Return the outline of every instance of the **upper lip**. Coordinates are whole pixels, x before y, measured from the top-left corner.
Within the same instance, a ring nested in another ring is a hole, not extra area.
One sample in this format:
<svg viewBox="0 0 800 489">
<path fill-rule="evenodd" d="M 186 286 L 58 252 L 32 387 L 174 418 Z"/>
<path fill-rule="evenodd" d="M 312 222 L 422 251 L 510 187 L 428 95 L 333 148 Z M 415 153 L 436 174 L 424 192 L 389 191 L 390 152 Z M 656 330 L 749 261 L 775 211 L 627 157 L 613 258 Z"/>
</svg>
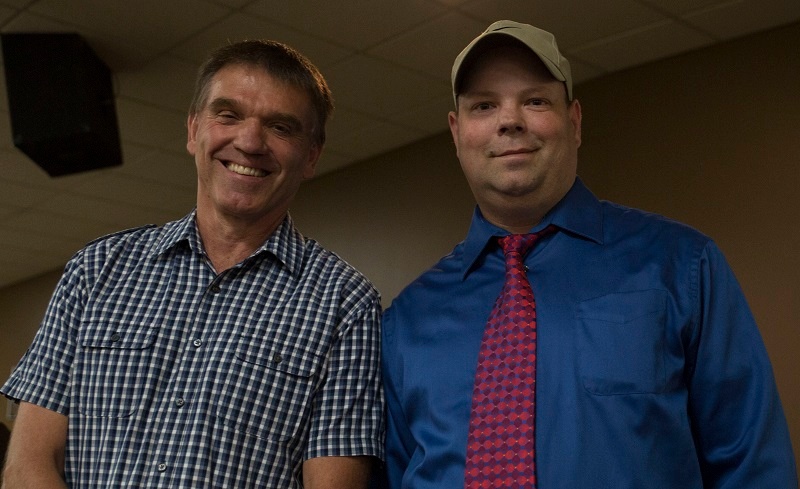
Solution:
<svg viewBox="0 0 800 489">
<path fill-rule="evenodd" d="M 260 173 L 263 177 L 272 173 L 269 169 L 261 167 L 260 165 L 255 165 L 249 164 L 234 160 L 219 160 L 223 165 L 230 170 L 228 166 L 230 164 L 234 164 L 238 166 L 252 170 Z"/>
<path fill-rule="evenodd" d="M 256 169 L 264 171 L 269 173 L 270 171 L 268 163 L 261 161 L 252 161 L 248 158 L 235 157 L 227 158 L 222 155 L 215 155 L 215 159 L 216 159 L 225 166 L 231 163 L 244 167 Z"/>
<path fill-rule="evenodd" d="M 533 150 L 530 148 L 513 148 L 515 149 L 510 149 L 498 152 L 495 152 L 494 156 L 504 156 L 518 154 L 522 154 L 531 152 Z"/>
</svg>

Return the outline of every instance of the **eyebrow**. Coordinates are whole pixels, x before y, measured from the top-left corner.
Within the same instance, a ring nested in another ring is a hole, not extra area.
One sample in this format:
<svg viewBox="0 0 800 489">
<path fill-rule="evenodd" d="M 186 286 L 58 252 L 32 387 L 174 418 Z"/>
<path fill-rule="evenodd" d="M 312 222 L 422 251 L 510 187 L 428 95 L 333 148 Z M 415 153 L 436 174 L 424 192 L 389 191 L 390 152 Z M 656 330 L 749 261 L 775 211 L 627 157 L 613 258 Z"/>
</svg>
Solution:
<svg viewBox="0 0 800 489">
<path fill-rule="evenodd" d="M 238 102 L 232 99 L 222 97 L 211 100 L 208 104 L 208 110 L 215 111 L 225 109 L 237 109 L 239 106 Z"/>
</svg>

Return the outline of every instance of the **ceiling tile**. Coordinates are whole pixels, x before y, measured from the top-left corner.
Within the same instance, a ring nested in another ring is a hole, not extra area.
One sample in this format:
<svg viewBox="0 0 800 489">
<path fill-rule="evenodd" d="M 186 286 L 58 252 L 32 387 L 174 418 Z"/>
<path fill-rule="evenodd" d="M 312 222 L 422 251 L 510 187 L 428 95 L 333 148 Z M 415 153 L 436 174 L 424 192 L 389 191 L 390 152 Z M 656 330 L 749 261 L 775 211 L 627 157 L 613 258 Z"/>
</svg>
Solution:
<svg viewBox="0 0 800 489">
<path fill-rule="evenodd" d="M 10 113 L 5 110 L 0 110 L 0 148 L 5 149 L 10 149 L 14 147 L 10 118 Z M 7 97 L 2 97 L 3 101 L 7 99 Z"/>
<path fill-rule="evenodd" d="M 31 12 L 51 19 L 81 27 L 99 36 L 123 40 L 128 43 L 143 47 L 155 54 L 163 52 L 166 46 L 174 46 L 198 31 L 221 19 L 230 13 L 230 9 L 204 0 L 141 0 L 124 2 L 104 0 L 39 0 L 28 8 Z"/>
<path fill-rule="evenodd" d="M 751 0 L 740 2 L 727 2 L 721 5 L 687 15 L 684 19 L 720 39 L 730 39 L 785 24 L 800 20 L 800 0 L 781 0 L 761 1 Z"/>
<path fill-rule="evenodd" d="M 188 154 L 186 145 L 187 143 L 187 134 L 185 118 L 182 126 L 182 130 L 181 134 L 157 146 L 159 149 L 169 153 L 180 156 L 184 156 Z"/>
<path fill-rule="evenodd" d="M 470 0 L 435 0 L 439 3 L 449 7 L 455 7 L 465 3 L 469 1 Z"/>
<path fill-rule="evenodd" d="M 174 54 L 195 61 L 198 66 L 213 50 L 230 42 L 246 39 L 271 39 L 286 43 L 301 52 L 321 68 L 344 58 L 349 55 L 350 51 L 326 41 L 297 30 L 270 21 L 239 13 L 235 13 L 229 17 L 193 36 L 170 52 Z"/>
<path fill-rule="evenodd" d="M 347 156 L 337 154 L 327 149 L 325 149 L 317 165 L 315 177 L 319 177 L 345 167 L 353 163 L 353 159 Z"/>
<path fill-rule="evenodd" d="M 190 210 L 194 205 L 196 200 L 196 193 L 194 189 L 189 189 L 138 178 L 117 173 L 108 173 L 89 180 L 85 181 L 73 187 L 73 192 L 82 195 L 123 204 L 135 205 L 142 208 L 166 211 Z"/>
<path fill-rule="evenodd" d="M 121 72 L 114 75 L 118 89 L 118 95 L 186 113 L 191 100 L 197 67 L 195 64 L 169 56 L 160 56 L 135 71 Z"/>
<path fill-rule="evenodd" d="M 178 111 L 159 108 L 123 97 L 117 97 L 116 104 L 121 138 L 136 143 L 152 147 L 180 138 L 186 139 L 186 118 L 185 113 L 179 113 Z"/>
<path fill-rule="evenodd" d="M 454 109 L 454 102 L 451 91 L 446 94 L 429 101 L 421 106 L 408 111 L 398 113 L 393 115 L 392 120 L 406 127 L 418 130 L 430 135 L 449 130 L 448 119 L 448 113 Z"/>
<path fill-rule="evenodd" d="M 93 172 L 82 173 L 57 177 L 50 177 L 47 173 L 21 152 L 12 148 L 11 150 L 0 150 L 0 173 L 3 181 L 17 182 L 44 187 L 51 189 L 61 189 L 70 187 L 79 182 L 84 180 L 90 176 Z"/>
<path fill-rule="evenodd" d="M 18 9 L 20 9 L 31 3 L 31 0 L 2 0 L 0 3 L 1 4 L 5 6 L 12 7 Z"/>
<path fill-rule="evenodd" d="M 16 213 L 20 212 L 22 208 L 18 207 L 13 204 L 0 204 L 0 223 L 2 223 L 5 218 Z"/>
<path fill-rule="evenodd" d="M 0 25 L 4 25 L 11 17 L 16 14 L 16 10 L 5 6 L 0 6 Z"/>
<path fill-rule="evenodd" d="M 495 20 L 508 19 L 531 24 L 551 32 L 555 35 L 560 48 L 564 49 L 639 27 L 640 25 L 661 20 L 665 17 L 650 7 L 632 0 L 537 0 L 534 5 L 530 0 L 476 0 L 461 7 L 464 11 L 485 21 L 484 29 Z"/>
<path fill-rule="evenodd" d="M 588 64 L 573 56 L 571 52 L 565 52 L 564 55 L 569 61 L 573 79 L 573 84 L 576 86 L 581 83 L 606 73 L 606 71 L 596 66 Z"/>
<path fill-rule="evenodd" d="M 333 88 L 337 111 L 329 126 L 329 141 L 317 168 L 320 176 L 421 138 L 447 131 L 447 113 L 452 106 L 448 72 L 455 54 L 492 21 L 506 17 L 553 30 L 572 65 L 576 84 L 605 73 L 705 45 L 711 39 L 727 39 L 800 20 L 800 0 L 417 0 L 356 0 L 344 2 L 317 2 L 265 0 L 0 0 L 0 24 L 3 32 L 79 32 L 115 73 L 116 103 L 123 144 L 123 166 L 52 178 L 13 146 L 6 97 L 0 95 L 0 286 L 60 267 L 81 246 L 100 235 L 145 222 L 161 223 L 184 216 L 196 202 L 196 178 L 193 161 L 186 151 L 186 111 L 197 65 L 215 48 L 230 39 L 271 38 L 286 42 L 307 55 L 321 68 Z M 0 90 L 5 94 L 4 77 L 0 77 Z"/>
<path fill-rule="evenodd" d="M 401 2 L 394 0 L 352 0 L 345 2 L 318 2 L 271 0 L 261 0 L 245 7 L 245 11 L 347 47 L 363 50 L 403 32 L 446 11 L 443 6 L 429 0 L 405 0 Z"/>
<path fill-rule="evenodd" d="M 426 135 L 420 131 L 416 131 L 397 125 L 389 123 L 377 123 L 363 127 L 348 134 L 341 143 L 352 148 L 353 161 L 360 161 L 386 152 L 405 145 L 415 140 L 420 139 Z"/>
<path fill-rule="evenodd" d="M 197 183 L 196 172 L 193 158 L 186 152 L 182 155 L 164 151 L 151 149 L 128 161 L 117 171 L 121 174 L 128 175 L 147 180 L 155 181 L 167 186 L 188 189 L 194 191 Z"/>
<path fill-rule="evenodd" d="M 671 21 L 665 21 L 593 43 L 572 51 L 577 57 L 593 66 L 597 66 L 609 71 L 619 70 L 654 60 L 666 57 L 710 44 L 713 40 L 694 29 L 690 29 L 684 25 Z"/>
<path fill-rule="evenodd" d="M 62 193 L 37 208 L 39 211 L 78 221 L 88 220 L 105 225 L 110 225 L 117 229 L 127 229 L 144 225 L 156 223 L 155 216 L 160 216 L 162 212 L 155 212 L 151 209 L 144 208 L 133 205 L 119 203 L 107 200 L 67 193 Z M 97 212 L 97 209 L 102 209 L 102 212 Z"/>
<path fill-rule="evenodd" d="M 710 7 L 717 6 L 722 4 L 741 3 L 744 1 L 753 1 L 751 0 L 719 0 L 671 0 L 667 1 L 661 0 L 640 0 L 641 2 L 650 6 L 655 9 L 677 15 L 681 15 L 700 10 L 704 10 Z"/>
<path fill-rule="evenodd" d="M 328 123 L 326 129 L 326 141 L 325 148 L 338 154 L 349 157 L 354 157 L 357 151 L 349 142 L 345 142 L 349 135 L 366 127 L 382 122 L 382 121 L 373 116 L 362 114 L 349 110 L 345 107 L 337 107 L 334 112 L 333 117 Z"/>
<path fill-rule="evenodd" d="M 47 187 L 31 185 L 5 180 L 0 180 L 0 204 L 12 206 L 22 209 L 33 207 L 38 203 L 51 197 L 53 191 Z"/>
<path fill-rule="evenodd" d="M 416 107 L 436 97 L 449 92 L 449 84 L 411 71 L 384 60 L 358 55 L 329 68 L 327 75 L 337 105 L 351 110 L 383 117 L 391 117 L 391 113 Z"/>
<path fill-rule="evenodd" d="M 372 55 L 403 66 L 411 70 L 424 72 L 449 84 L 452 63 L 463 47 L 467 45 L 472 39 L 486 28 L 484 24 L 476 21 L 460 13 L 454 13 L 444 15 L 378 45 L 367 52 Z M 425 53 L 423 57 L 419 55 Z"/>
<path fill-rule="evenodd" d="M 72 25 L 52 19 L 32 14 L 26 11 L 21 11 L 13 19 L 8 22 L 3 24 L 2 28 L 2 32 L 6 33 L 23 32 L 67 32 L 75 30 Z"/>
<path fill-rule="evenodd" d="M 213 2 L 232 8 L 240 8 L 247 4 L 253 0 L 212 0 Z"/>
</svg>

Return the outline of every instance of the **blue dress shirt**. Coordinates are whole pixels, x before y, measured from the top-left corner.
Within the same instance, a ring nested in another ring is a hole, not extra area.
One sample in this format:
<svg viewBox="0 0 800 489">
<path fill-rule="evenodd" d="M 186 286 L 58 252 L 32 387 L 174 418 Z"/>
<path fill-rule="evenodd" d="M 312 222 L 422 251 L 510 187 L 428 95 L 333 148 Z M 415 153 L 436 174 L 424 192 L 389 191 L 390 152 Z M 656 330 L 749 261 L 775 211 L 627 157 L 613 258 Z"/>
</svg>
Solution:
<svg viewBox="0 0 800 489">
<path fill-rule="evenodd" d="M 560 230 L 538 244 L 525 259 L 537 304 L 536 471 L 540 489 L 576 488 L 797 488 L 797 477 L 788 431 L 767 354 L 740 287 L 718 248 L 709 238 L 688 227 L 659 216 L 597 200 L 578 178 L 571 190 L 534 230 L 554 223 Z M 476 209 L 467 239 L 401 293 L 384 315 L 383 368 L 389 415 L 387 439 L 387 474 L 392 489 L 462 489 L 471 397 L 481 336 L 504 277 L 502 253 L 492 237 L 509 234 L 487 222 Z"/>
</svg>

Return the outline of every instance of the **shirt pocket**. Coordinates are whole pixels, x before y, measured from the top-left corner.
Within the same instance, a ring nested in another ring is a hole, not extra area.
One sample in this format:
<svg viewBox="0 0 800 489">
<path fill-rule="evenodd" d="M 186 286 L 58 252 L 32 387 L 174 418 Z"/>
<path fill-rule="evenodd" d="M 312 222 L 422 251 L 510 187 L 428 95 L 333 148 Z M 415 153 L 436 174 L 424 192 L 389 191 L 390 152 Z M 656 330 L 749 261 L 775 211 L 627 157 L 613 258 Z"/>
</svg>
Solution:
<svg viewBox="0 0 800 489">
<path fill-rule="evenodd" d="M 577 342 L 579 358 L 579 372 L 585 389 L 592 394 L 606 395 L 658 393 L 664 392 L 666 385 L 665 363 L 666 305 L 667 293 L 662 290 L 644 290 L 611 294 L 584 301 L 578 304 L 576 315 L 578 323 Z"/>
<path fill-rule="evenodd" d="M 316 355 L 304 348 L 296 338 L 282 341 L 269 336 L 241 334 L 231 364 L 224 376 L 224 384 L 217 402 L 217 416 L 226 425 L 236 430 L 261 438 L 266 438 L 282 442 L 298 437 L 305 426 L 309 415 L 312 398 L 316 388 L 317 371 L 320 363 Z M 304 326 L 292 325 L 293 330 Z"/>
<path fill-rule="evenodd" d="M 145 387 L 149 382 L 149 371 L 152 365 L 153 347 L 158 331 L 158 326 L 131 327 L 105 322 L 91 322 L 83 325 L 77 337 L 79 348 L 72 375 L 73 387 L 76 397 L 75 405 L 79 413 L 87 416 L 110 417 L 121 417 L 128 416 L 136 412 L 141 404 Z"/>
</svg>

